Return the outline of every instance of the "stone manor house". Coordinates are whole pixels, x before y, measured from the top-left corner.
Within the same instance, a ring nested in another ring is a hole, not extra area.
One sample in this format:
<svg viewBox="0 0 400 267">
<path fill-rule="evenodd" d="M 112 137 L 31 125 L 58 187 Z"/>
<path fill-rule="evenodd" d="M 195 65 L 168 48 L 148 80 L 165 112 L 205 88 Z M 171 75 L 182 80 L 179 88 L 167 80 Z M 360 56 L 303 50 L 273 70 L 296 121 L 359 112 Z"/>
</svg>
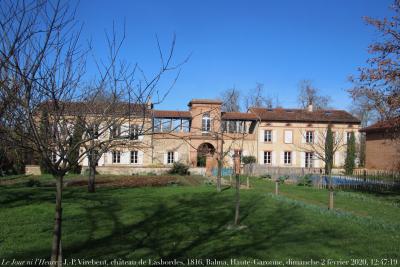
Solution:
<svg viewBox="0 0 400 267">
<path fill-rule="evenodd" d="M 119 147 L 117 145 L 101 156 L 97 169 L 101 173 L 112 173 L 127 174 L 150 171 L 149 168 L 169 167 L 175 162 L 182 162 L 193 168 L 204 166 L 208 173 L 217 165 L 217 157 L 221 152 L 224 156 L 224 166 L 233 166 L 232 155 L 236 153 L 244 156 L 251 155 L 255 157 L 258 164 L 274 167 L 285 167 L 320 168 L 324 166 L 323 161 L 319 159 L 316 152 L 324 147 L 326 129 L 331 123 L 338 149 L 334 157 L 334 164 L 336 168 L 341 168 L 344 163 L 346 151 L 346 144 L 351 132 L 355 132 L 357 138 L 360 125 L 360 121 L 344 110 L 314 110 L 311 104 L 307 109 L 261 108 L 251 108 L 246 112 L 221 112 L 222 102 L 217 100 L 201 99 L 193 99 L 189 102 L 187 111 L 155 110 L 150 106 L 146 116 L 142 120 L 143 130 L 133 137 L 127 134 L 125 138 L 130 138 L 130 144 Z M 119 129 L 113 129 L 113 132 L 129 133 L 137 118 L 121 125 Z M 88 165 L 86 158 L 82 162 L 83 167 Z"/>
</svg>

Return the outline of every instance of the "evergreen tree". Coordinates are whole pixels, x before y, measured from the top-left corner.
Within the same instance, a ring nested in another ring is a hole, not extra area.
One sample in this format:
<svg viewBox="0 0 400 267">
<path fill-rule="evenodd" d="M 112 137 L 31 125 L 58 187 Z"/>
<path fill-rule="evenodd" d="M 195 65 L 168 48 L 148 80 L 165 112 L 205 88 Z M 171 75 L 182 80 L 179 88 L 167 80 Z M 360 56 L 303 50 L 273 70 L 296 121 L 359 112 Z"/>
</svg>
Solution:
<svg viewBox="0 0 400 267">
<path fill-rule="evenodd" d="M 331 127 L 332 127 L 330 123 L 328 126 L 326 137 L 325 140 L 325 173 L 330 175 L 333 164 L 334 150 L 334 144 L 333 133 Z"/>
<path fill-rule="evenodd" d="M 353 131 L 350 136 L 350 138 L 347 143 L 347 151 L 345 163 L 345 170 L 346 174 L 350 175 L 352 174 L 355 167 L 356 151 L 355 140 L 355 136 Z"/>
<path fill-rule="evenodd" d="M 46 108 L 43 108 L 41 112 L 39 134 L 42 140 L 49 140 L 50 132 L 49 119 Z M 37 155 L 37 156 L 39 163 L 40 169 L 42 174 L 48 174 L 51 172 L 50 171 L 47 164 L 46 164 L 45 160 L 42 155 Z"/>
<path fill-rule="evenodd" d="M 70 140 L 70 147 L 77 145 L 76 149 L 70 154 L 69 153 L 68 160 L 69 164 L 72 166 L 70 172 L 76 174 L 80 174 L 81 172 L 81 167 L 79 164 L 79 147 L 77 144 L 81 142 L 84 129 L 84 125 L 83 120 L 79 117 L 78 117 L 75 124 L 74 129 L 74 131 L 71 139 Z"/>
</svg>

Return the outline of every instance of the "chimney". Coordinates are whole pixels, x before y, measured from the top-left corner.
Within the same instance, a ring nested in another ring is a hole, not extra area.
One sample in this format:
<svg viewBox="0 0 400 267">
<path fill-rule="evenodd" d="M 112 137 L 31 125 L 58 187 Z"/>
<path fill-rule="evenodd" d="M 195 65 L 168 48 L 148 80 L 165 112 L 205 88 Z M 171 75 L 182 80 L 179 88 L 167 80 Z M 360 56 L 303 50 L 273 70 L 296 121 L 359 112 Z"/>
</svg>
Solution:
<svg viewBox="0 0 400 267">
<path fill-rule="evenodd" d="M 314 104 L 310 103 L 307 108 L 308 112 L 313 112 L 313 105 Z"/>
</svg>

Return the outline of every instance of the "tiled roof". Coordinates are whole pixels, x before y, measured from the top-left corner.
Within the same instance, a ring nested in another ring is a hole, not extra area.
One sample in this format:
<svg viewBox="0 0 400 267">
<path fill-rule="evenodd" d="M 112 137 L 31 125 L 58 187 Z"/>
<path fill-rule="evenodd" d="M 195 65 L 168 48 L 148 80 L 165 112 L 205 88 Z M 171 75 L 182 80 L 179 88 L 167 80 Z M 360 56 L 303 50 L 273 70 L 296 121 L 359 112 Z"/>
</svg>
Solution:
<svg viewBox="0 0 400 267">
<path fill-rule="evenodd" d="M 223 102 L 219 100 L 205 99 L 192 99 L 188 104 L 188 106 L 191 106 L 193 104 L 214 104 L 221 105 L 222 103 Z"/>
<path fill-rule="evenodd" d="M 289 109 L 277 108 L 273 109 L 259 108 L 252 108 L 250 109 L 261 121 L 271 121 L 294 122 L 308 122 L 319 123 L 317 122 L 326 123 L 354 123 L 359 124 L 360 120 L 356 118 L 349 113 L 343 110 L 317 110 L 310 112 L 304 109 Z"/>
<path fill-rule="evenodd" d="M 392 118 L 392 119 L 380 121 L 376 123 L 362 129 L 359 131 L 366 132 L 381 132 L 386 131 L 392 129 L 396 129 L 400 127 L 400 117 L 395 117 L 397 118 Z"/>
<path fill-rule="evenodd" d="M 147 113 L 147 115 L 149 110 L 146 104 L 136 104 L 132 103 L 120 102 L 112 104 L 101 102 L 58 102 L 60 112 L 64 112 L 62 114 L 74 116 L 93 114 L 97 115 L 102 114 L 106 115 L 107 114 L 126 116 L 130 115 L 135 116 L 142 116 Z M 55 102 L 44 102 L 38 107 L 42 110 L 46 110 L 51 113 L 54 109 L 53 106 Z"/>
<path fill-rule="evenodd" d="M 222 112 L 222 119 L 227 120 L 257 120 L 257 116 L 253 113 L 232 112 L 231 112 Z"/>
<path fill-rule="evenodd" d="M 153 117 L 168 118 L 191 118 L 191 113 L 188 111 L 180 111 L 162 110 L 154 110 L 153 113 Z"/>
</svg>

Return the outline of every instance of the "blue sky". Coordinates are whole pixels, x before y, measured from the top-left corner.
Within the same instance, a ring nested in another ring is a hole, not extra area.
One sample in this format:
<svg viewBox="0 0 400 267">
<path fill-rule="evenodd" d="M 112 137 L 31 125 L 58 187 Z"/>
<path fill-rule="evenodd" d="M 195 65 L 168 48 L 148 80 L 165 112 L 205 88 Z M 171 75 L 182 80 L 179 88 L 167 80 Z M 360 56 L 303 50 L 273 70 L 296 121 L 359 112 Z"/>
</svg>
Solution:
<svg viewBox="0 0 400 267">
<path fill-rule="evenodd" d="M 104 43 L 104 31 L 111 29 L 114 21 L 121 34 L 124 20 L 126 24 L 126 40 L 120 56 L 132 63 L 138 62 L 149 75 L 155 72 L 159 66 L 159 61 L 155 37 L 157 33 L 164 48 L 168 46 L 174 32 L 177 37 L 176 51 L 174 59 L 177 63 L 191 53 L 190 61 L 183 66 L 178 82 L 165 100 L 156 108 L 186 110 L 188 101 L 192 98 L 217 98 L 222 90 L 233 86 L 244 92 L 255 87 L 256 82 L 263 83 L 267 95 L 278 99 L 283 107 L 296 107 L 297 87 L 300 80 L 309 79 L 326 95 L 330 95 L 333 100 L 332 107 L 347 109 L 351 102 L 345 90 L 351 86 L 347 79 L 351 75 L 357 73 L 357 68 L 364 65 L 368 57 L 367 49 L 369 44 L 379 37 L 372 27 L 366 25 L 362 18 L 366 15 L 379 18 L 392 15 L 389 6 L 393 1 L 383 0 L 326 0 L 236 1 L 210 0 L 198 1 L 168 0 L 130 1 L 126 0 L 102 1 L 81 0 L 78 7 L 78 19 L 85 24 L 82 35 L 83 39 L 91 39 L 96 55 L 106 54 Z M 166 86 L 167 81 L 160 86 Z"/>
</svg>

